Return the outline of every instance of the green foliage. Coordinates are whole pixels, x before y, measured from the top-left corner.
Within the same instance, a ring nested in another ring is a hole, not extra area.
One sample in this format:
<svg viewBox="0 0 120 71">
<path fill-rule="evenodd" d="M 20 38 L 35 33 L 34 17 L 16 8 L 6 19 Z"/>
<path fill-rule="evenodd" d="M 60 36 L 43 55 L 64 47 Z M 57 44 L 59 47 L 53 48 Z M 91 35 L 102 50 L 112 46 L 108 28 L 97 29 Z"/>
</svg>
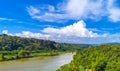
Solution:
<svg viewBox="0 0 120 71">
<path fill-rule="evenodd" d="M 68 71 L 120 71 L 120 45 L 118 44 L 103 44 L 105 45 L 101 45 L 92 47 L 92 46 L 88 48 L 81 50 L 77 51 L 76 55 L 74 55 L 74 60 L 69 64 L 68 65 L 72 67 L 68 69 L 71 69 Z M 59 69 L 57 70 L 60 71 L 58 70 L 62 71 L 66 71 L 63 69 L 69 68 L 66 66 L 67 65 L 63 66 Z"/>
<path fill-rule="evenodd" d="M 57 47 L 56 45 L 58 44 L 52 41 L 46 40 L 41 40 L 30 38 L 23 38 L 12 36 L 2 36 L 4 35 L 0 36 L 0 50 L 3 51 L 19 50 L 31 50 L 29 51 L 34 50 L 54 50 L 52 49 L 56 50 L 59 49 L 60 45 L 59 47 L 59 43 Z"/>
<path fill-rule="evenodd" d="M 59 69 L 55 71 L 72 71 L 71 68 L 72 67 L 68 64 L 67 64 L 63 66 Z"/>
<path fill-rule="evenodd" d="M 36 50 L 52 50 L 67 51 L 73 51 L 77 49 L 80 49 L 84 47 L 88 47 L 90 45 L 83 44 L 77 45 L 79 44 L 67 44 L 57 43 L 53 41 L 45 40 L 36 39 L 32 38 L 22 38 L 14 36 L 8 36 L 4 34 L 0 36 L 0 51 L 6 51 L 21 50 L 27 50 L 31 51 Z"/>
<path fill-rule="evenodd" d="M 0 54 L 0 61 L 2 61 L 4 59 L 3 54 Z"/>
<path fill-rule="evenodd" d="M 76 49 L 80 49 L 84 47 L 89 46 L 89 45 L 80 44 L 82 45 L 73 44 L 67 44 L 57 43 L 53 41 L 45 40 L 36 39 L 32 38 L 22 38 L 14 36 L 9 36 L 5 34 L 1 35 L 0 36 L 0 61 L 5 60 L 11 60 L 20 58 L 29 57 L 41 55 L 49 55 L 53 56 L 54 55 L 58 55 L 60 51 L 61 52 L 69 51 L 72 52 L 70 51 L 75 51 Z"/>
<path fill-rule="evenodd" d="M 73 51 L 73 52 L 77 50 L 81 50 L 81 49 L 89 47 L 91 45 L 85 44 L 66 44 L 64 43 L 59 45 L 63 48 L 60 49 L 63 51 Z"/>
<path fill-rule="evenodd" d="M 30 54 L 31 53 L 25 50 L 20 50 L 18 53 L 18 57 L 29 57 Z"/>
<path fill-rule="evenodd" d="M 79 71 L 85 71 L 85 69 L 81 64 L 79 67 Z"/>
</svg>

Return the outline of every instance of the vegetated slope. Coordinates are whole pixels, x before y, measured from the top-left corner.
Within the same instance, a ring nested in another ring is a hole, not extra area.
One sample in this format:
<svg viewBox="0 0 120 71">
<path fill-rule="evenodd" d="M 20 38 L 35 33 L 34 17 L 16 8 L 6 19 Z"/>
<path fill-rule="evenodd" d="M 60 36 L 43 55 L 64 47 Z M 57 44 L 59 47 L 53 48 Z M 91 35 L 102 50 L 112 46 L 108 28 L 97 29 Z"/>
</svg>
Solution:
<svg viewBox="0 0 120 71">
<path fill-rule="evenodd" d="M 20 50 L 27 50 L 31 51 L 36 50 L 61 50 L 62 51 L 63 50 L 64 51 L 78 49 L 85 48 L 83 47 L 87 47 L 90 45 L 84 44 L 69 44 L 61 43 L 57 43 L 53 41 L 45 40 L 36 39 L 32 38 L 22 38 L 14 36 L 10 36 L 3 34 L 4 35 L 0 35 L 0 51 L 5 51 Z"/>
<path fill-rule="evenodd" d="M 40 55 L 54 55 L 58 54 L 59 50 L 60 52 L 67 51 L 74 51 L 74 50 L 83 48 L 84 46 L 86 47 L 90 45 L 81 44 L 77 45 L 79 44 L 69 44 L 57 43 L 53 41 L 45 40 L 36 39 L 32 38 L 22 38 L 14 36 L 10 36 L 3 34 L 4 35 L 0 35 L 0 58 L 1 62 L 3 60 L 11 60 L 20 58 L 33 56 Z"/>
<path fill-rule="evenodd" d="M 105 44 L 103 45 L 102 45 L 91 47 L 78 51 L 74 57 L 74 60 L 69 64 L 63 66 L 58 70 L 56 71 L 120 71 L 120 45 L 118 44 Z"/>
<path fill-rule="evenodd" d="M 63 43 L 59 44 L 62 45 L 60 46 L 64 48 L 61 48 L 63 52 L 64 51 L 71 51 L 80 50 L 84 48 L 86 48 L 92 45 L 88 44 L 68 44 Z"/>
<path fill-rule="evenodd" d="M 60 49 L 60 45 L 57 43 L 52 41 L 46 40 L 42 40 L 31 38 L 22 38 L 14 36 L 1 35 L 0 38 L 0 50 L 4 51 L 8 50 L 6 51 L 19 50 L 23 50 L 21 49 L 26 50 L 49 50 L 56 49 L 54 50 Z"/>
</svg>

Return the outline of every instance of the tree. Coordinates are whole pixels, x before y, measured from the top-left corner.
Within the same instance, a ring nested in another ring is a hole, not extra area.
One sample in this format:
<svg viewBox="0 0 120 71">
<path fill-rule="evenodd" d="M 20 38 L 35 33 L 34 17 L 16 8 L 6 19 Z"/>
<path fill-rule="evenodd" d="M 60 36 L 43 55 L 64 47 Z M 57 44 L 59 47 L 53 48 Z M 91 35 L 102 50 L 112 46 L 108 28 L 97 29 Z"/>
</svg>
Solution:
<svg viewBox="0 0 120 71">
<path fill-rule="evenodd" d="M 28 51 L 24 50 L 20 50 L 18 53 L 18 57 L 28 57 L 30 54 Z"/>
</svg>

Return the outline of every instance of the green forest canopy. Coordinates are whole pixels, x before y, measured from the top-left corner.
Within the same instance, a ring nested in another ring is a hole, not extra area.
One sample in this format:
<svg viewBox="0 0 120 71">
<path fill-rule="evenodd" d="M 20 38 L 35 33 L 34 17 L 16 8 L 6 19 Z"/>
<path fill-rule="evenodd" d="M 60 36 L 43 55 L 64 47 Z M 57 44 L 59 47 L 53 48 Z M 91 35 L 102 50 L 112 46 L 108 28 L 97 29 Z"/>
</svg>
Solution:
<svg viewBox="0 0 120 71">
<path fill-rule="evenodd" d="M 95 47 L 91 46 L 88 48 L 81 50 L 77 51 L 76 55 L 74 55 L 74 57 L 73 61 L 69 64 L 67 64 L 63 66 L 59 69 L 56 71 L 120 71 L 120 44 L 103 44 L 105 45 L 93 46 Z"/>
</svg>

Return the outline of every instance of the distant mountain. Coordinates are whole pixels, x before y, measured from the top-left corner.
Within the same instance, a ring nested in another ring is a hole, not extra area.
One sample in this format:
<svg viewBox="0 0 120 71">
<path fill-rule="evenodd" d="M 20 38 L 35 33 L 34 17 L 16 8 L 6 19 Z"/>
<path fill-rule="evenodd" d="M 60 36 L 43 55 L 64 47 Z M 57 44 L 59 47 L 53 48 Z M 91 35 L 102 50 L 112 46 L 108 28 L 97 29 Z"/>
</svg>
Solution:
<svg viewBox="0 0 120 71">
<path fill-rule="evenodd" d="M 106 44 L 120 44 L 120 43 L 116 42 L 111 42 L 109 43 Z"/>
<path fill-rule="evenodd" d="M 96 44 L 90 44 L 93 46 L 97 46 L 103 44 L 120 44 L 120 43 L 116 42 L 108 42 L 110 43 L 106 43 Z"/>
</svg>

